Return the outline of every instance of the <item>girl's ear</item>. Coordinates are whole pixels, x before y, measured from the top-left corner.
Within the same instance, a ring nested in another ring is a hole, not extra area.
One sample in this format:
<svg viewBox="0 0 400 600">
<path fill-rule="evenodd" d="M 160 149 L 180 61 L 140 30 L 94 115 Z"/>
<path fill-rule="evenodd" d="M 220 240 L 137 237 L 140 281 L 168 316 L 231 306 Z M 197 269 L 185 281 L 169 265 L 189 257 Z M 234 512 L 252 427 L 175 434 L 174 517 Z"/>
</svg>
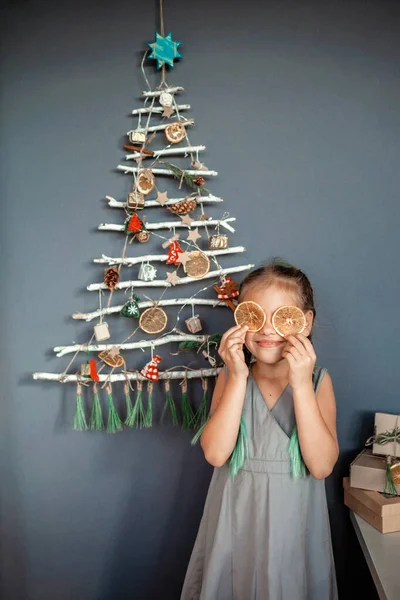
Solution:
<svg viewBox="0 0 400 600">
<path fill-rule="evenodd" d="M 306 318 L 306 326 L 303 332 L 302 333 L 306 338 L 310 335 L 312 329 L 314 316 L 312 311 L 310 310 L 304 313 Z"/>
</svg>

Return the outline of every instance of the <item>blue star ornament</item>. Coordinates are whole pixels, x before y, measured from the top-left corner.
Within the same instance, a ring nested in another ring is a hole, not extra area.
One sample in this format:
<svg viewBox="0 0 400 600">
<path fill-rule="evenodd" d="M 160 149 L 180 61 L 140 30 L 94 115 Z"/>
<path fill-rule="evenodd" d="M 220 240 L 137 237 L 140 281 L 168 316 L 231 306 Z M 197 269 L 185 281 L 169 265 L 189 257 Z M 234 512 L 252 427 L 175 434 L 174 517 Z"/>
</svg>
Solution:
<svg viewBox="0 0 400 600">
<path fill-rule="evenodd" d="M 157 60 L 157 68 L 160 69 L 166 62 L 172 69 L 174 66 L 174 60 L 182 57 L 177 48 L 181 45 L 181 42 L 174 42 L 172 39 L 172 33 L 170 33 L 164 37 L 157 33 L 156 34 L 156 42 L 148 44 L 152 50 L 152 53 L 148 57 Z"/>
</svg>

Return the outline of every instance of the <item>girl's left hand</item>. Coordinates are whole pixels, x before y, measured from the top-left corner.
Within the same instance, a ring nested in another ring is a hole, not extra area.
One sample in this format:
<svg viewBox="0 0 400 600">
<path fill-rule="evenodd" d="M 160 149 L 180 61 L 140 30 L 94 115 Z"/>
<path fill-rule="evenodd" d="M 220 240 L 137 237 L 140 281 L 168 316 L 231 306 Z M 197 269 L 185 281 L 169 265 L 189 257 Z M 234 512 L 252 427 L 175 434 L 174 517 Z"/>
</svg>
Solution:
<svg viewBox="0 0 400 600">
<path fill-rule="evenodd" d="M 312 375 L 316 360 L 316 355 L 313 347 L 308 338 L 301 334 L 295 335 L 296 336 L 291 335 L 286 338 L 288 343 L 283 352 L 282 356 L 287 359 L 289 366 L 289 382 L 292 388 L 299 388 L 312 382 Z"/>
</svg>

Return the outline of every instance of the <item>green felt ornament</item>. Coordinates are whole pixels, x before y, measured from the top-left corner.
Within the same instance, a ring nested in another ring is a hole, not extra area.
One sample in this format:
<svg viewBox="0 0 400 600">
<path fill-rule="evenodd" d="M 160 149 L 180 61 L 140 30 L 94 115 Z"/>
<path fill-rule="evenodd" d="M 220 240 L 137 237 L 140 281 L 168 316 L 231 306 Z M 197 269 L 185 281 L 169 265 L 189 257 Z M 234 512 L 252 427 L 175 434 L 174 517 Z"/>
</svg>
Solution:
<svg viewBox="0 0 400 600">
<path fill-rule="evenodd" d="M 96 383 L 94 383 L 93 388 L 93 395 L 94 393 L 92 409 L 89 424 L 90 430 L 95 431 L 99 431 L 104 429 L 104 424 L 101 404 L 100 403 L 98 392 L 98 388 Z"/>
<path fill-rule="evenodd" d="M 88 428 L 86 421 L 85 413 L 83 404 L 82 393 L 82 386 L 79 382 L 77 384 L 76 406 L 73 424 L 73 429 L 77 431 L 87 430 Z"/>
<path fill-rule="evenodd" d="M 132 318 L 139 318 L 140 316 L 140 312 L 138 304 L 140 298 L 136 295 L 132 295 L 122 308 L 120 314 L 125 317 Z"/>
<path fill-rule="evenodd" d="M 107 432 L 110 433 L 115 433 L 119 431 L 122 431 L 123 427 L 121 420 L 116 410 L 113 402 L 112 389 L 110 384 L 106 384 L 106 390 L 108 398 L 109 414 L 108 413 Z"/>
</svg>

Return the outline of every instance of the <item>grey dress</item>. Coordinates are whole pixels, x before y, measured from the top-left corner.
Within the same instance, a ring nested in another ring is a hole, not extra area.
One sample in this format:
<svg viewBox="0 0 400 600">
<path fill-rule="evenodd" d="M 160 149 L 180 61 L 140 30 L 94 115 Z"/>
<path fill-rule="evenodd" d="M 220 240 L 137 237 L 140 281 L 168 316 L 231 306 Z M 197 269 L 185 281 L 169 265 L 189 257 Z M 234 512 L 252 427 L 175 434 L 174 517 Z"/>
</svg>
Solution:
<svg viewBox="0 0 400 600">
<path fill-rule="evenodd" d="M 296 481 L 291 476 L 287 442 L 295 424 L 292 390 L 288 385 L 270 411 L 251 373 L 248 379 L 243 411 L 249 440 L 248 458 L 243 468 L 234 479 L 230 478 L 228 464 L 214 470 L 198 534 L 187 571 L 180 600 L 337 600 L 337 591 L 324 480 L 315 480 L 311 475 Z M 317 367 L 314 372 L 314 387 L 316 391 L 326 371 Z"/>
</svg>

